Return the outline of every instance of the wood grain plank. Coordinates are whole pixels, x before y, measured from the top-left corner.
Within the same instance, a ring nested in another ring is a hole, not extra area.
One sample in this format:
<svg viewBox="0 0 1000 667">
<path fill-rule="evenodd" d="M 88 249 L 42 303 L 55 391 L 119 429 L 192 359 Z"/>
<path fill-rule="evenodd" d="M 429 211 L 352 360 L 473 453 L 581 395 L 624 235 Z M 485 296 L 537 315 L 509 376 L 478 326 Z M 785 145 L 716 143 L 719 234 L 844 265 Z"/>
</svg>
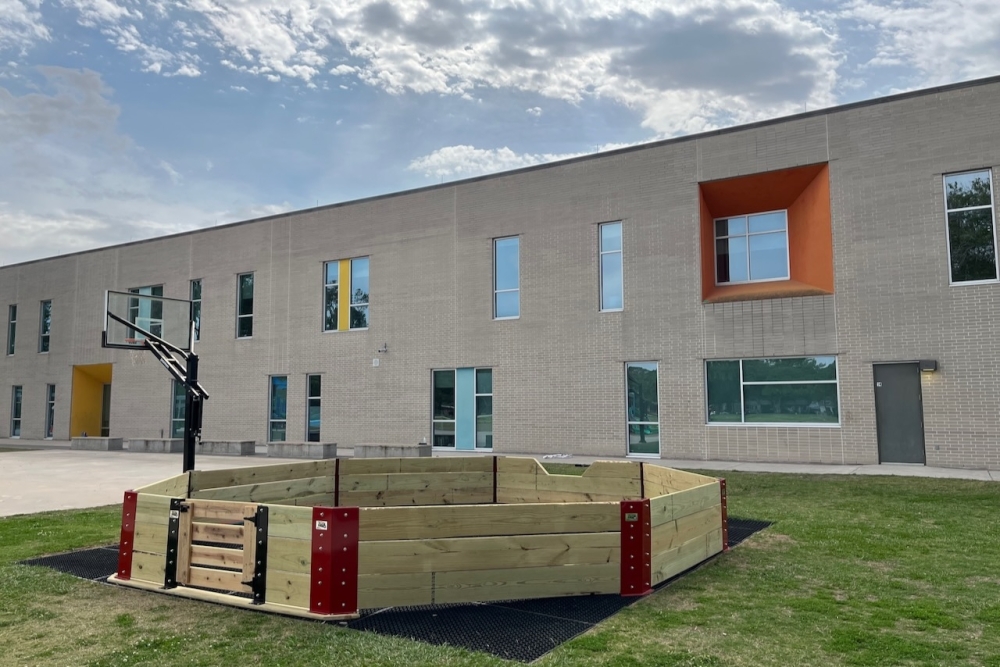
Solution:
<svg viewBox="0 0 1000 667">
<path fill-rule="evenodd" d="M 651 524 L 654 528 L 665 523 L 713 506 L 721 502 L 721 493 L 718 481 L 714 480 L 708 484 L 650 499 Z"/>
<path fill-rule="evenodd" d="M 268 573 L 272 570 L 301 574 L 311 574 L 311 541 L 276 537 L 268 537 Z"/>
<path fill-rule="evenodd" d="M 445 572 L 435 574 L 434 598 L 436 603 L 447 603 L 564 596 L 589 594 L 616 593 L 620 588 L 620 566 L 617 562 L 597 565 L 570 565 L 550 567 L 489 570 L 479 571 Z"/>
<path fill-rule="evenodd" d="M 287 572 L 270 568 L 270 552 L 265 589 L 265 599 L 269 602 L 307 609 L 310 607 L 310 575 L 297 572 Z"/>
<path fill-rule="evenodd" d="M 156 584 L 163 585 L 165 576 L 165 555 L 161 554 L 151 554 L 137 551 L 133 551 L 132 562 L 131 578 Z"/>
<path fill-rule="evenodd" d="M 334 492 L 336 482 L 334 477 L 311 477 L 301 479 L 280 481 L 202 490 L 193 493 L 192 498 L 218 500 L 237 501 L 268 502 L 291 499 L 303 496 Z"/>
<path fill-rule="evenodd" d="M 654 555 L 674 548 L 699 535 L 703 535 L 713 530 L 721 528 L 721 504 L 710 508 L 681 517 L 653 528 L 651 538 L 651 551 Z"/>
<path fill-rule="evenodd" d="M 418 574 L 394 574 L 362 575 L 358 577 L 358 604 L 360 609 L 371 609 L 391 606 L 424 605 L 433 604 L 432 577 L 431 573 L 422 573 Z"/>
<path fill-rule="evenodd" d="M 190 550 L 190 566 L 207 566 L 234 569 L 243 569 L 245 560 L 243 551 L 238 549 L 193 545 Z M 250 577 L 243 579 L 248 581 L 253 575 L 253 570 L 251 566 Z M 248 563 L 252 565 L 252 559 L 246 559 Z"/>
<path fill-rule="evenodd" d="M 166 554 L 168 528 L 166 524 L 160 524 L 138 523 L 135 524 L 135 530 L 133 540 L 133 549 L 136 551 L 141 551 L 149 553 Z"/>
<path fill-rule="evenodd" d="M 278 537 L 290 539 L 311 540 L 312 522 L 312 508 L 306 507 L 296 507 L 284 505 L 269 505 L 268 530 L 268 538 Z"/>
<path fill-rule="evenodd" d="M 243 584 L 242 571 L 218 570 L 191 566 L 189 585 L 205 588 L 235 592 L 252 593 L 252 587 Z"/>
<path fill-rule="evenodd" d="M 191 482 L 192 492 L 210 489 L 315 477 L 332 476 L 336 471 L 336 459 L 326 459 L 326 460 L 259 466 L 211 471 L 192 471 Z"/>
<path fill-rule="evenodd" d="M 183 498 L 187 497 L 188 492 L 189 476 L 188 472 L 135 489 L 139 493 L 168 496 L 168 497 Z"/>
<path fill-rule="evenodd" d="M 244 538 L 244 530 L 242 525 L 199 523 L 192 523 L 191 533 L 192 541 L 209 542 L 237 545 L 242 545 Z"/>
</svg>

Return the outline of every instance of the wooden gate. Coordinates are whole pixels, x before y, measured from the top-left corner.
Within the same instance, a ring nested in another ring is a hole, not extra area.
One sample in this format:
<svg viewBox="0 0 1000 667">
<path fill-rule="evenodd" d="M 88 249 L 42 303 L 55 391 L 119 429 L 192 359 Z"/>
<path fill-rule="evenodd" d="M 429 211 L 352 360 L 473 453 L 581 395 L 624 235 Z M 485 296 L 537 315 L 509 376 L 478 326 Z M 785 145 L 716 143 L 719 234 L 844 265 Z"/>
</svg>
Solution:
<svg viewBox="0 0 1000 667">
<path fill-rule="evenodd" d="M 255 585 L 255 572 L 257 537 L 260 515 L 267 509 L 256 504 L 190 499 L 177 502 L 177 508 L 171 514 L 171 519 L 177 521 L 177 544 L 176 585 L 195 587 L 235 593 L 259 594 L 262 602 L 263 588 Z"/>
</svg>

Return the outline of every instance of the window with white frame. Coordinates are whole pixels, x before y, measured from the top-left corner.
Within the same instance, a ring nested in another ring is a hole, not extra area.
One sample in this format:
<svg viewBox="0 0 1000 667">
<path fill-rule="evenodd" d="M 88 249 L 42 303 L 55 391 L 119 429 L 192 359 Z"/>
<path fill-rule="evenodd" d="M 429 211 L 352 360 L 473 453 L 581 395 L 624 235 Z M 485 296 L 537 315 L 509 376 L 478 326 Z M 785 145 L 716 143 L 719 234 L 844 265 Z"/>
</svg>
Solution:
<svg viewBox="0 0 1000 667">
<path fill-rule="evenodd" d="M 8 356 L 13 355 L 15 352 L 16 326 L 17 314 L 17 304 L 13 304 L 9 306 L 8 320 L 7 341 L 6 352 Z"/>
<path fill-rule="evenodd" d="M 350 329 L 366 329 L 369 325 L 369 257 L 351 259 L 351 294 L 350 317 Z"/>
<path fill-rule="evenodd" d="M 238 287 L 237 294 L 238 301 L 237 308 L 237 338 L 251 338 L 253 333 L 254 293 L 254 273 L 246 273 L 244 274 L 239 274 L 237 278 Z"/>
<path fill-rule="evenodd" d="M 628 362 L 626 366 L 627 446 L 627 454 L 632 455 L 659 455 L 658 378 L 658 362 Z"/>
<path fill-rule="evenodd" d="M 39 342 L 38 349 L 39 353 L 45 353 L 49 352 L 50 346 L 51 322 L 52 314 L 52 304 L 51 300 L 41 301 L 40 308 Z"/>
<path fill-rule="evenodd" d="M 339 294 L 339 261 L 324 262 L 324 300 L 323 331 L 338 331 L 338 316 L 339 312 L 338 308 Z"/>
<path fill-rule="evenodd" d="M 321 432 L 321 400 L 322 378 L 319 374 L 307 375 L 307 409 L 306 442 L 320 442 Z"/>
<path fill-rule="evenodd" d="M 432 371 L 432 444 L 436 447 L 455 447 L 456 427 L 456 377 L 455 370 L 454 369 Z"/>
<path fill-rule="evenodd" d="M 519 237 L 494 238 L 494 319 L 513 319 L 519 317 L 520 312 L 519 301 Z"/>
<path fill-rule="evenodd" d="M 22 386 L 12 386 L 10 433 L 10 438 L 19 438 L 21 434 L 22 402 L 22 396 L 23 390 Z"/>
<path fill-rule="evenodd" d="M 268 437 L 268 442 L 282 442 L 286 440 L 287 415 L 287 376 L 270 376 L 270 401 Z"/>
<path fill-rule="evenodd" d="M 977 171 L 945 175 L 944 180 L 951 283 L 965 283 L 997 280 L 996 239 L 994 206 L 992 192 L 992 170 Z"/>
<path fill-rule="evenodd" d="M 787 211 L 777 211 L 718 219 L 714 220 L 715 232 L 716 284 L 728 284 L 781 280 L 789 279 L 789 262 L 787 220 Z"/>
<path fill-rule="evenodd" d="M 162 337 L 163 329 L 163 302 L 157 299 L 129 298 L 128 320 L 136 326 L 157 336 Z M 153 297 L 163 297 L 163 285 L 154 285 L 128 289 L 130 293 Z M 136 331 L 133 336 L 141 340 L 143 336 Z"/>
<path fill-rule="evenodd" d="M 53 384 L 47 384 L 46 389 L 45 434 L 45 439 L 52 439 L 54 430 L 55 403 L 56 393 L 56 386 Z"/>
<path fill-rule="evenodd" d="M 193 341 L 200 341 L 201 327 L 202 303 L 202 279 L 195 279 L 190 281 L 190 291 L 191 309 L 193 324 Z"/>
<path fill-rule="evenodd" d="M 491 368 L 480 368 L 475 370 L 475 448 L 480 449 L 493 449 L 493 373 Z"/>
<path fill-rule="evenodd" d="M 600 237 L 600 310 L 605 311 L 618 311 L 623 309 L 623 264 L 622 241 L 622 222 L 601 224 L 599 229 Z"/>
<path fill-rule="evenodd" d="M 185 424 L 187 393 L 186 388 L 183 383 L 173 379 L 172 386 L 171 411 L 171 438 L 180 439 L 185 437 Z"/>
<path fill-rule="evenodd" d="M 707 419 L 709 423 L 720 423 L 812 425 L 839 425 L 838 374 L 836 356 L 812 356 L 791 358 L 768 358 L 706 361 Z"/>
</svg>

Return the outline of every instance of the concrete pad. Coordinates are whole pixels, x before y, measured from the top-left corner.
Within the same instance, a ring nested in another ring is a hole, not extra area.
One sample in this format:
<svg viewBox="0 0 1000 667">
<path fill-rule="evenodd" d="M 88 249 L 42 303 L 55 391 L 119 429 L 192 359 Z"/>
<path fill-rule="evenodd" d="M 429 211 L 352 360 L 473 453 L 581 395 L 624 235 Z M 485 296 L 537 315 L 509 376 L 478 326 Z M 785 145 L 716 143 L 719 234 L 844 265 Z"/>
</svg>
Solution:
<svg viewBox="0 0 1000 667">
<path fill-rule="evenodd" d="M 82 451 L 59 449 L 0 453 L 0 516 L 89 507 L 120 503 L 125 491 L 181 474 L 182 462 L 178 456 L 170 454 Z M 196 469 L 203 470 L 244 467 L 254 465 L 298 462 L 290 459 L 274 459 L 262 460 L 222 457 L 196 458 Z"/>
<path fill-rule="evenodd" d="M 416 457 L 432 457 L 432 448 L 429 443 L 399 444 L 373 443 L 354 444 L 353 453 L 354 458 L 393 458 Z"/>
</svg>

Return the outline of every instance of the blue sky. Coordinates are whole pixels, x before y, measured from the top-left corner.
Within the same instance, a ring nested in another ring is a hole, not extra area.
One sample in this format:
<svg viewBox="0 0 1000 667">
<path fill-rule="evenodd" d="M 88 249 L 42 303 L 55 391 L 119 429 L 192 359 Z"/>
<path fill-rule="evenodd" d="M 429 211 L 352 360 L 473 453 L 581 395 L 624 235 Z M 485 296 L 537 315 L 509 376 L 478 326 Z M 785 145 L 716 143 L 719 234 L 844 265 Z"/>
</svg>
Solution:
<svg viewBox="0 0 1000 667">
<path fill-rule="evenodd" d="M 0 0 L 0 263 L 5 264 L 400 190 L 952 82 L 1000 74 L 1000 2 L 988 0 L 303 0 Z"/>
</svg>

